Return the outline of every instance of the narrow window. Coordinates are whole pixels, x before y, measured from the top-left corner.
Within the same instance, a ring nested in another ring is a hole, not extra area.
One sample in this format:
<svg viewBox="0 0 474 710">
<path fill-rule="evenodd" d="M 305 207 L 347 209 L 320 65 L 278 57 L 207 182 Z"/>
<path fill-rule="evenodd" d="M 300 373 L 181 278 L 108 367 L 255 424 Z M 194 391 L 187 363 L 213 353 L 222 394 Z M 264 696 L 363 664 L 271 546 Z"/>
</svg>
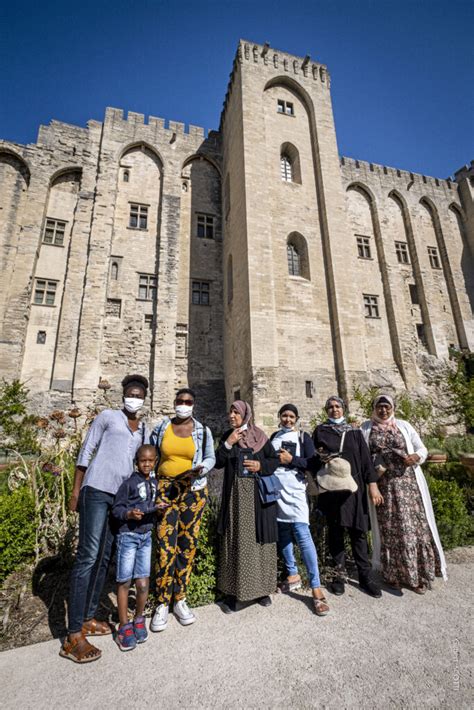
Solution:
<svg viewBox="0 0 474 710">
<path fill-rule="evenodd" d="M 129 170 L 124 170 L 123 173 L 123 182 L 129 182 L 130 175 Z"/>
<path fill-rule="evenodd" d="M 241 399 L 241 393 L 240 388 L 234 390 L 234 401 L 237 401 Z"/>
<path fill-rule="evenodd" d="M 230 177 L 228 172 L 225 179 L 224 188 L 224 193 L 225 217 L 227 218 L 229 214 L 231 206 Z"/>
<path fill-rule="evenodd" d="M 192 280 L 192 303 L 196 305 L 210 305 L 210 283 L 202 281 L 196 281 Z"/>
<path fill-rule="evenodd" d="M 149 274 L 139 274 L 138 296 L 139 300 L 152 300 L 156 300 L 157 280 L 156 276 Z"/>
<path fill-rule="evenodd" d="M 308 398 L 312 398 L 313 396 L 313 389 L 314 389 L 312 381 L 305 381 L 305 389 L 306 397 Z"/>
<path fill-rule="evenodd" d="M 233 299 L 233 264 L 232 255 L 230 255 L 228 259 L 227 272 L 227 303 L 230 304 Z"/>
<path fill-rule="evenodd" d="M 301 262 L 300 255 L 295 246 L 290 242 L 287 246 L 287 253 L 288 269 L 289 275 L 296 276 L 301 276 Z"/>
<path fill-rule="evenodd" d="M 379 318 L 379 309 L 378 296 L 376 295 L 364 294 L 363 297 L 364 302 L 365 318 Z"/>
<path fill-rule="evenodd" d="M 118 318 L 122 317 L 121 316 L 121 299 L 107 299 L 106 306 L 106 316 Z"/>
<path fill-rule="evenodd" d="M 45 344 L 46 342 L 46 331 L 38 331 L 37 334 L 37 341 L 36 339 L 37 344 Z"/>
<path fill-rule="evenodd" d="M 153 315 L 151 314 L 145 314 L 144 316 L 144 320 L 145 328 L 152 329 L 153 327 Z"/>
<path fill-rule="evenodd" d="M 425 328 L 423 324 L 416 324 L 417 336 L 418 339 L 421 345 L 426 348 L 427 344 L 425 332 Z"/>
<path fill-rule="evenodd" d="M 114 261 L 111 265 L 111 279 L 113 280 L 117 280 L 118 278 L 118 263 Z"/>
<path fill-rule="evenodd" d="M 408 246 L 406 242 L 402 242 L 396 241 L 395 243 L 395 247 L 398 263 L 405 264 L 410 264 L 409 257 Z"/>
<path fill-rule="evenodd" d="M 281 179 L 286 182 L 293 182 L 293 177 L 292 164 L 289 158 L 286 154 L 283 154 L 280 159 L 281 175 Z"/>
<path fill-rule="evenodd" d="M 358 258 L 365 259 L 371 259 L 370 238 L 365 236 L 356 235 L 357 244 Z"/>
<path fill-rule="evenodd" d="M 139 204 L 134 204 L 130 203 L 130 208 L 129 227 L 134 229 L 147 230 L 148 213 L 148 206 Z"/>
<path fill-rule="evenodd" d="M 411 303 L 417 305 L 419 305 L 419 299 L 418 295 L 417 286 L 414 284 L 409 284 L 409 288 Z"/>
<path fill-rule="evenodd" d="M 63 246 L 65 233 L 66 222 L 64 221 L 48 218 L 47 217 L 43 235 L 43 243 L 58 246 Z"/>
<path fill-rule="evenodd" d="M 214 239 L 214 216 L 207 214 L 201 213 L 197 213 L 197 237 L 202 238 L 210 239 Z"/>
<path fill-rule="evenodd" d="M 38 305 L 46 305 L 50 306 L 54 305 L 55 301 L 57 285 L 57 281 L 41 279 L 36 279 L 34 293 L 34 303 Z"/>
<path fill-rule="evenodd" d="M 428 247 L 428 253 L 431 267 L 434 269 L 440 269 L 441 265 L 438 252 L 437 247 Z"/>
</svg>

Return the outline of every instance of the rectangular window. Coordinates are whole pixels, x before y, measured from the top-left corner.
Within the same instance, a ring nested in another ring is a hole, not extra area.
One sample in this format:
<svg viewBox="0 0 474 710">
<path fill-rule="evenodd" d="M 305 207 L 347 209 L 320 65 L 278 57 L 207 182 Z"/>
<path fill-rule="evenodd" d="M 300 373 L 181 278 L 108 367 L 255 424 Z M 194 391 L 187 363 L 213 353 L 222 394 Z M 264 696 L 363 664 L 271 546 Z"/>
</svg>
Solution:
<svg viewBox="0 0 474 710">
<path fill-rule="evenodd" d="M 434 269 L 440 269 L 441 265 L 440 261 L 437 247 L 428 247 L 428 253 L 431 267 Z"/>
<path fill-rule="evenodd" d="M 359 258 L 364 259 L 371 259 L 370 238 L 365 236 L 356 235 L 358 255 Z"/>
<path fill-rule="evenodd" d="M 201 213 L 197 213 L 197 237 L 202 238 L 210 239 L 214 239 L 214 216 L 207 214 Z"/>
<path fill-rule="evenodd" d="M 412 304 L 419 305 L 419 299 L 418 295 L 417 286 L 414 284 L 409 284 L 409 289 L 411 301 Z"/>
<path fill-rule="evenodd" d="M 129 227 L 135 229 L 147 230 L 148 212 L 148 206 L 144 205 L 131 203 L 130 208 Z"/>
<path fill-rule="evenodd" d="M 144 317 L 144 322 L 145 328 L 152 329 L 153 327 L 153 315 L 151 314 L 145 314 Z"/>
<path fill-rule="evenodd" d="M 41 279 L 36 279 L 34 293 L 34 303 L 38 305 L 46 305 L 51 306 L 55 304 L 56 291 L 58 282 L 56 281 Z"/>
<path fill-rule="evenodd" d="M 38 331 L 37 334 L 37 344 L 45 344 L 46 342 L 46 331 Z"/>
<path fill-rule="evenodd" d="M 364 305 L 365 315 L 366 318 L 379 318 L 379 305 L 378 301 L 379 297 L 377 295 L 363 294 Z"/>
<path fill-rule="evenodd" d="M 106 306 L 106 310 L 105 315 L 110 317 L 121 318 L 121 299 L 107 299 Z"/>
<path fill-rule="evenodd" d="M 43 243 L 58 246 L 64 246 L 64 241 L 66 222 L 54 219 L 48 218 L 47 217 L 43 235 Z"/>
<path fill-rule="evenodd" d="M 277 112 L 280 113 L 293 116 L 294 114 L 294 107 L 293 103 L 287 101 L 281 100 L 277 100 Z"/>
<path fill-rule="evenodd" d="M 156 300 L 157 282 L 157 277 L 153 275 L 149 274 L 139 274 L 139 279 L 138 298 L 141 300 Z"/>
<path fill-rule="evenodd" d="M 305 389 L 306 397 L 308 398 L 312 398 L 313 396 L 313 382 L 311 381 L 305 381 Z"/>
<path fill-rule="evenodd" d="M 192 303 L 196 305 L 210 305 L 210 283 L 201 281 L 192 281 Z"/>
<path fill-rule="evenodd" d="M 420 343 L 421 344 L 425 347 L 427 347 L 427 343 L 426 338 L 424 325 L 422 324 L 416 324 L 417 336 Z"/>
<path fill-rule="evenodd" d="M 408 246 L 406 242 L 402 242 L 396 241 L 395 244 L 395 248 L 398 262 L 404 264 L 410 264 L 409 257 Z"/>
</svg>

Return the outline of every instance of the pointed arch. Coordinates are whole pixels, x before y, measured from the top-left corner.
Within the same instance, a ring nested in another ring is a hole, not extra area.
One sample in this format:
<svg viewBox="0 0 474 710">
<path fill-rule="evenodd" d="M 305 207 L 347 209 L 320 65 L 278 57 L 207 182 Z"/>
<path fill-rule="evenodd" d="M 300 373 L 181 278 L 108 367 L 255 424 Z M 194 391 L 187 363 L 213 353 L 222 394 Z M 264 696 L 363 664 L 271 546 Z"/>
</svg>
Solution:
<svg viewBox="0 0 474 710">
<path fill-rule="evenodd" d="M 309 258 L 307 242 L 304 236 L 298 232 L 293 232 L 288 235 L 286 248 L 287 258 L 288 272 L 290 276 L 298 276 L 307 280 L 310 280 L 310 275 Z"/>
<path fill-rule="evenodd" d="M 297 184 L 301 184 L 301 165 L 299 151 L 291 142 L 284 142 L 280 148 L 280 169 L 281 179 L 286 182 L 292 182 Z"/>
</svg>

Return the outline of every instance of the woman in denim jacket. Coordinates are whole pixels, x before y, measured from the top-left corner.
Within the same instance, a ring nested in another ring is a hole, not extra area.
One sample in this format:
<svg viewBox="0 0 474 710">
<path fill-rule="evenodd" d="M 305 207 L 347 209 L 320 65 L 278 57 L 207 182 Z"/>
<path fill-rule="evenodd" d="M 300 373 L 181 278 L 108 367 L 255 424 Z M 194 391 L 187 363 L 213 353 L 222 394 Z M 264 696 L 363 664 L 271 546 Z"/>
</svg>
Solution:
<svg viewBox="0 0 474 710">
<path fill-rule="evenodd" d="M 155 428 L 151 436 L 151 443 L 156 447 L 158 459 L 158 498 L 169 505 L 159 517 L 157 528 L 157 589 L 158 605 L 150 626 L 151 631 L 163 631 L 167 625 L 170 603 L 174 601 L 173 613 L 182 625 L 190 625 L 197 619 L 186 603 L 186 591 L 192 569 L 202 517 L 207 500 L 207 475 L 215 464 L 214 446 L 211 431 L 192 416 L 195 399 L 194 391 L 184 387 L 175 394 L 175 416 L 171 419 L 165 418 Z"/>
</svg>

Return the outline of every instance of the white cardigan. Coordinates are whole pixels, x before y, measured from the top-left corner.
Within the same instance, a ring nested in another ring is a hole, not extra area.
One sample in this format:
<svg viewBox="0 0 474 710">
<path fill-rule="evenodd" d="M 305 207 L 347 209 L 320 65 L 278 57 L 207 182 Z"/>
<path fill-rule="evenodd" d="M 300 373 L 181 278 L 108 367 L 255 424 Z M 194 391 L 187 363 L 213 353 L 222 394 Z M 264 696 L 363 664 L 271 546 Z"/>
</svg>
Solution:
<svg viewBox="0 0 474 710">
<path fill-rule="evenodd" d="M 426 460 L 428 454 L 427 450 L 416 431 L 406 420 L 395 419 L 395 423 L 405 439 L 408 454 L 416 453 L 419 457 L 419 464 L 413 467 L 415 472 L 417 485 L 420 491 L 426 516 L 439 556 L 443 580 L 447 580 L 446 562 L 438 532 L 428 486 L 420 465 Z M 381 569 L 380 554 L 380 534 L 375 507 L 369 497 L 369 513 L 371 522 L 373 547 L 372 564 L 375 569 Z M 361 429 L 368 446 L 373 422 L 369 420 L 362 424 Z"/>
</svg>

